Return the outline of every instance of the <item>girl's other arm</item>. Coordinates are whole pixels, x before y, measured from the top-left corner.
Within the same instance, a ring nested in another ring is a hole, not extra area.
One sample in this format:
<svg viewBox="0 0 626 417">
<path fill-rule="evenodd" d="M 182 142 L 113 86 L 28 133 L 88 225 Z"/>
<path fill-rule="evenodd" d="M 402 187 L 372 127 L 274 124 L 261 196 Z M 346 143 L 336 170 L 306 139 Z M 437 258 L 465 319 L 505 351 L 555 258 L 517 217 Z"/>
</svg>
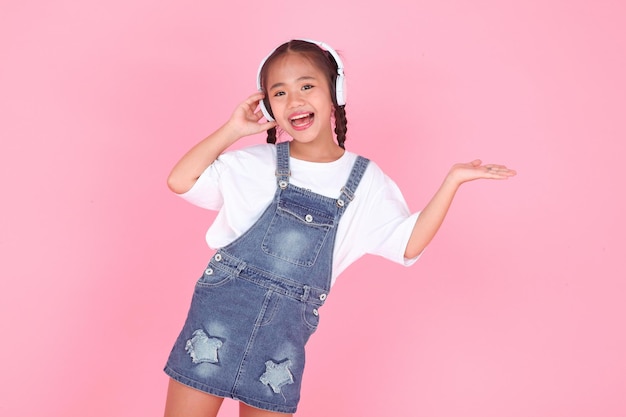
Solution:
<svg viewBox="0 0 626 417">
<path fill-rule="evenodd" d="M 263 97 L 263 93 L 255 93 L 249 97 L 235 109 L 230 119 L 216 131 L 190 149 L 177 163 L 172 170 L 167 180 L 168 187 L 175 193 L 181 194 L 191 189 L 199 177 L 209 165 L 213 163 L 218 156 L 231 145 L 244 136 L 260 133 L 276 126 L 276 122 L 259 123 L 263 113 L 256 111 L 259 102 Z"/>
<path fill-rule="evenodd" d="M 405 251 L 405 258 L 410 259 L 416 257 L 423 251 L 433 238 L 441 226 L 456 193 L 460 185 L 466 182 L 478 179 L 498 179 L 503 180 L 516 175 L 516 171 L 508 169 L 504 166 L 491 164 L 485 165 L 481 165 L 481 160 L 475 160 L 469 163 L 459 164 L 455 164 L 446 177 L 443 183 L 431 200 L 421 212 L 415 224 Z"/>
</svg>

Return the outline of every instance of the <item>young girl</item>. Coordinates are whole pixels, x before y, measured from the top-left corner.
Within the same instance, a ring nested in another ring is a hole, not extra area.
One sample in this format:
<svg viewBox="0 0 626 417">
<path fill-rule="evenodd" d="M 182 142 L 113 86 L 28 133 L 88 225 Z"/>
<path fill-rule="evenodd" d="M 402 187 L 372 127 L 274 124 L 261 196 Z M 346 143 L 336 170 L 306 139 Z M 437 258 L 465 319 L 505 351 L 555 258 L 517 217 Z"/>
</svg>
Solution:
<svg viewBox="0 0 626 417">
<path fill-rule="evenodd" d="M 420 213 L 411 214 L 397 186 L 373 162 L 345 150 L 346 126 L 343 65 L 337 53 L 325 43 L 295 39 L 278 47 L 260 65 L 257 82 L 260 90 L 246 99 L 223 126 L 191 149 L 175 166 L 168 179 L 169 188 L 190 202 L 219 212 L 206 237 L 209 245 L 217 249 L 195 287 L 188 318 L 164 368 L 170 377 L 165 416 L 216 416 L 224 397 L 238 399 L 241 417 L 277 416 L 294 413 L 298 404 L 305 360 L 305 344 L 318 325 L 320 311 L 337 276 L 350 264 L 366 253 L 376 254 L 405 265 L 412 264 L 435 235 L 461 183 L 477 179 L 506 179 L 516 174 L 502 165 L 482 165 L 479 160 L 453 166 L 437 193 Z M 268 143 L 223 153 L 236 140 L 268 130 Z M 276 143 L 277 129 L 294 139 Z"/>
</svg>

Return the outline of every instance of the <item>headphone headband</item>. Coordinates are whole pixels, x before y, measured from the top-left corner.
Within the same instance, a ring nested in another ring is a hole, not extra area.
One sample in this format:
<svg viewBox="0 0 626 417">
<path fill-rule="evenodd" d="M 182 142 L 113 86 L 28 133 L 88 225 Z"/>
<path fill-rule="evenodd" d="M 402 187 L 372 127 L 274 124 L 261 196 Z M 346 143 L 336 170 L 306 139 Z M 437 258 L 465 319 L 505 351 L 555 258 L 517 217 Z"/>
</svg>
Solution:
<svg viewBox="0 0 626 417">
<path fill-rule="evenodd" d="M 346 86 L 343 63 L 338 53 L 326 43 L 309 39 L 301 38 L 295 40 L 303 41 L 317 45 L 321 49 L 328 52 L 334 60 L 337 66 L 337 78 L 335 84 L 335 95 L 338 105 L 342 106 L 346 104 Z M 260 63 L 257 73 L 257 89 L 262 92 L 261 79 L 261 71 L 266 62 L 278 48 L 274 48 Z M 265 105 L 270 102 L 267 97 L 265 99 L 260 101 L 260 108 L 263 114 L 268 121 L 273 121 L 274 119 L 270 113 L 269 108 Z"/>
</svg>

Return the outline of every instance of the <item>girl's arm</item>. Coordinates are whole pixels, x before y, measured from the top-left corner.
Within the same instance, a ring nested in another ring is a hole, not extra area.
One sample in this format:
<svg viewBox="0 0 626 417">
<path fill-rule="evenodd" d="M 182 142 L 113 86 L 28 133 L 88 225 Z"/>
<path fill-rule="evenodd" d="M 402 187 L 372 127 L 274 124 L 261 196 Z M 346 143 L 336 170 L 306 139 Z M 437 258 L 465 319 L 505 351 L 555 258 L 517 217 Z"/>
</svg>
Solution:
<svg viewBox="0 0 626 417">
<path fill-rule="evenodd" d="M 475 160 L 465 164 L 455 164 L 446 177 L 443 183 L 431 200 L 421 212 L 415 224 L 405 251 L 405 258 L 410 259 L 419 255 L 431 241 L 442 224 L 454 197 L 460 185 L 466 182 L 478 179 L 507 179 L 517 174 L 516 172 L 501 165 L 481 165 L 481 160 Z"/>
<path fill-rule="evenodd" d="M 256 111 L 259 101 L 265 96 L 259 92 L 250 96 L 236 108 L 231 117 L 226 123 L 213 133 L 197 144 L 182 157 L 173 168 L 167 180 L 168 187 L 175 193 L 181 194 L 189 190 L 208 166 L 213 163 L 222 152 L 242 137 L 262 132 L 276 126 L 276 122 L 259 123 L 263 113 Z"/>
</svg>

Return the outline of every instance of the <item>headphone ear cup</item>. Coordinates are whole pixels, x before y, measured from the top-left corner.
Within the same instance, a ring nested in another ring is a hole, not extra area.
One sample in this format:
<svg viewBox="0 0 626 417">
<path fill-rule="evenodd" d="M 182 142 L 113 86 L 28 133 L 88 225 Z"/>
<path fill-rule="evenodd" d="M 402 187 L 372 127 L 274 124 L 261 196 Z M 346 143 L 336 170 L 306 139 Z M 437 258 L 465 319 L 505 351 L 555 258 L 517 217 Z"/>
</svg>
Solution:
<svg viewBox="0 0 626 417">
<path fill-rule="evenodd" d="M 275 119 L 273 118 L 269 104 L 269 101 L 266 97 L 259 102 L 260 109 L 267 121 L 274 121 Z M 266 104 L 267 101 L 267 106 Z"/>
<path fill-rule="evenodd" d="M 338 75 L 336 81 L 336 91 L 335 91 L 337 103 L 338 106 L 342 106 L 346 104 L 347 94 L 347 87 L 343 70 Z"/>
</svg>

